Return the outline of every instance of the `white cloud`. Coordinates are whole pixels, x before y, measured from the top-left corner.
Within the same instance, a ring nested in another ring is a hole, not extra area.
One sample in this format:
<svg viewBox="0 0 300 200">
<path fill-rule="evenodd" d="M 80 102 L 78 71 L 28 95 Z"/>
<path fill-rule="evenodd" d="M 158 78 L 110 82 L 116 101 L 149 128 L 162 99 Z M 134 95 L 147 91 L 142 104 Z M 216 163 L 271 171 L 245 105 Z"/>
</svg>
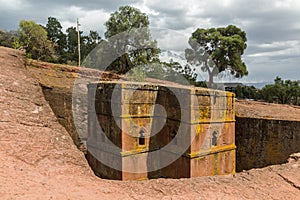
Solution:
<svg viewBox="0 0 300 200">
<path fill-rule="evenodd" d="M 160 13 L 152 9 L 147 6 L 147 1 L 138 1 L 137 3 L 133 4 L 133 6 L 141 10 L 141 12 L 146 13 L 149 15 L 158 16 L 159 14 Z"/>
<path fill-rule="evenodd" d="M 255 45 L 258 46 L 256 47 L 268 49 L 271 48 L 282 48 L 294 46 L 299 46 L 299 41 L 295 40 L 291 40 L 293 41 L 276 41 L 271 43 L 267 43 Z"/>
<path fill-rule="evenodd" d="M 170 29 L 154 28 L 150 28 L 153 39 L 156 39 L 158 43 L 159 48 L 163 49 L 164 50 L 181 51 L 185 52 L 184 51 L 188 46 L 188 41 L 189 35 L 183 33 L 175 30 Z"/>
<path fill-rule="evenodd" d="M 81 25 L 80 29 L 84 31 L 87 35 L 89 30 L 95 30 L 99 32 L 99 33 L 103 35 L 104 31 L 105 31 L 104 24 L 109 18 L 110 13 L 107 12 L 103 10 L 86 10 L 80 7 L 74 6 L 72 6 L 68 8 L 67 7 L 58 12 L 56 12 L 54 16 L 53 14 L 52 16 L 57 18 L 61 23 L 64 28 L 72 27 L 70 26 L 76 27 L 76 22 L 77 18 L 78 18 Z"/>
<path fill-rule="evenodd" d="M 253 45 L 255 47 L 256 51 L 247 55 L 248 58 L 253 58 L 257 59 L 259 57 L 264 57 L 265 59 L 272 60 L 284 60 L 286 61 L 294 57 L 298 57 L 300 54 L 300 41 L 292 40 L 290 41 L 278 41 L 270 43 L 257 44 Z"/>
<path fill-rule="evenodd" d="M 288 57 L 285 59 L 289 59 L 287 58 L 297 55 L 299 55 L 300 51 L 298 50 L 300 49 L 298 45 L 297 47 L 291 47 L 286 49 L 274 51 L 262 52 L 251 54 L 247 56 L 250 57 L 271 57 L 284 56 Z"/>
<path fill-rule="evenodd" d="M 29 6 L 28 2 L 25 0 L 0 0 L 0 4 L 1 6 L 0 10 L 7 10 L 16 11 L 21 10 Z"/>
<path fill-rule="evenodd" d="M 274 7 L 279 8 L 295 9 L 299 8 L 300 4 L 300 2 L 297 0 L 277 0 L 275 1 L 274 2 Z"/>
</svg>

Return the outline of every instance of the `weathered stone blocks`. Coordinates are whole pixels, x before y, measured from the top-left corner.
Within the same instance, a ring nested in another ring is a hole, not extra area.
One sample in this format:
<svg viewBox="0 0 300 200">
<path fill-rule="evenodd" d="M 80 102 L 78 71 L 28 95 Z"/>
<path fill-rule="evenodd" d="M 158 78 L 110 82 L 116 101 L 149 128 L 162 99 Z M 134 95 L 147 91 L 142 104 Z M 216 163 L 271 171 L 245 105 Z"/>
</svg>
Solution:
<svg viewBox="0 0 300 200">
<path fill-rule="evenodd" d="M 162 177 L 178 178 L 227 174 L 235 173 L 235 141 L 234 94 L 227 92 L 191 87 L 179 86 L 155 85 L 143 83 L 113 82 L 99 82 L 88 85 L 89 93 L 88 140 L 87 144 L 88 150 L 88 160 L 95 173 L 101 177 L 120 180 L 143 179 Z"/>
</svg>

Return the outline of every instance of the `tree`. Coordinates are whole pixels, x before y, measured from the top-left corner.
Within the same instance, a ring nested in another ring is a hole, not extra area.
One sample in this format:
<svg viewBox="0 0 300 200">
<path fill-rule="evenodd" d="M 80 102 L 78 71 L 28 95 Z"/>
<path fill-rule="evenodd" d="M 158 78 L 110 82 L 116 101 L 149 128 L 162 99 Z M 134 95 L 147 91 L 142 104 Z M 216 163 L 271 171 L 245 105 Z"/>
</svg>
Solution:
<svg viewBox="0 0 300 200">
<path fill-rule="evenodd" d="M 18 48 L 21 46 L 17 45 L 18 41 L 18 32 L 16 31 L 11 31 L 7 32 L 2 30 L 0 30 L 0 45 L 3 46 L 11 48 Z"/>
<path fill-rule="evenodd" d="M 114 70 L 118 73 L 125 73 L 130 70 L 133 66 L 146 64 L 150 62 L 158 59 L 159 50 L 157 47 L 156 41 L 152 40 L 150 32 L 148 28 L 149 24 L 148 18 L 146 14 L 135 8 L 128 6 L 123 6 L 119 8 L 119 11 L 112 13 L 109 19 L 105 24 L 107 30 L 105 34 L 110 46 L 115 48 L 115 53 L 119 57 L 110 65 L 110 70 Z"/>
<path fill-rule="evenodd" d="M 60 23 L 56 18 L 52 17 L 48 17 L 48 22 L 45 29 L 46 29 L 48 37 L 48 39 L 52 41 L 55 45 L 54 44 L 55 51 L 58 56 L 58 62 L 63 63 L 67 62 L 66 61 L 65 50 L 67 47 L 67 39 L 65 34 L 63 33 L 61 24 Z"/>
<path fill-rule="evenodd" d="M 260 90 L 256 88 L 253 86 L 249 86 L 237 85 L 236 90 L 235 88 L 236 97 L 239 99 L 249 99 L 258 100 L 260 97 Z"/>
<path fill-rule="evenodd" d="M 246 37 L 246 33 L 239 28 L 233 25 L 230 25 L 224 28 L 197 29 L 192 35 L 189 39 L 189 43 L 191 47 L 185 50 L 185 55 L 188 62 L 197 66 L 200 66 L 202 71 L 208 72 L 209 78 L 209 82 L 208 80 L 209 87 L 212 86 L 213 78 L 223 71 L 229 71 L 231 75 L 235 76 L 237 78 L 243 77 L 243 76 L 248 74 L 248 72 L 245 64 L 241 58 L 247 46 L 246 43 L 247 39 Z"/>
<path fill-rule="evenodd" d="M 175 62 L 171 59 L 169 63 L 166 63 L 166 65 L 173 69 L 180 74 L 187 80 L 188 80 L 189 84 L 195 85 L 196 83 L 197 78 L 197 74 L 195 72 L 195 68 L 193 68 L 188 64 L 187 64 L 184 66 L 177 62 Z"/>
<path fill-rule="evenodd" d="M 101 38 L 97 32 L 91 30 L 88 36 L 85 36 L 81 37 L 81 55 L 84 60 L 88 54 L 101 42 Z"/>
<path fill-rule="evenodd" d="M 285 80 L 285 81 L 280 78 L 281 77 L 276 77 L 275 81 L 274 79 L 275 84 L 266 85 L 262 90 L 262 99 L 268 102 L 277 102 L 283 104 L 287 104 L 291 103 L 294 104 L 298 104 L 298 98 L 300 94 L 300 89 L 299 84 L 297 81 Z"/>
<path fill-rule="evenodd" d="M 66 30 L 67 34 L 67 60 L 71 62 L 78 62 L 78 38 L 77 31 L 75 27 L 70 27 Z M 80 36 L 82 33 L 81 31 Z"/>
<path fill-rule="evenodd" d="M 20 26 L 19 30 L 20 42 L 23 47 L 26 51 L 26 53 L 27 57 L 40 60 L 47 61 L 54 61 L 56 58 L 55 51 L 54 53 L 53 43 L 49 40 L 48 39 L 46 30 L 41 26 L 32 21 L 21 20 L 19 26 Z"/>
<path fill-rule="evenodd" d="M 71 64 L 75 63 L 78 63 L 78 35 L 77 31 L 75 27 L 70 27 L 66 30 L 67 34 L 66 58 Z M 82 34 L 84 33 L 80 30 L 81 57 L 83 61 L 90 53 L 102 40 L 98 33 L 94 31 L 91 30 L 88 36 Z M 84 61 L 84 65 L 88 65 L 85 67 L 90 67 L 91 64 L 87 64 L 87 61 Z M 100 54 L 95 57 L 101 56 L 99 57 L 103 56 Z"/>
</svg>

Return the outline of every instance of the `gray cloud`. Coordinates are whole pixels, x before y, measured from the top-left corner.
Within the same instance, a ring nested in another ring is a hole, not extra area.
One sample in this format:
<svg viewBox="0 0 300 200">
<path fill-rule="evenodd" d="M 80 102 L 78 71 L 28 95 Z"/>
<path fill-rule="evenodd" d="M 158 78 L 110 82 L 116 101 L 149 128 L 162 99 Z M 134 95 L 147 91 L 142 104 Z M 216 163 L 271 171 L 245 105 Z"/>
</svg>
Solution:
<svg viewBox="0 0 300 200">
<path fill-rule="evenodd" d="M 83 30 L 96 30 L 103 34 L 105 30 L 104 23 L 109 17 L 110 13 L 114 12 L 122 5 L 133 5 L 149 15 L 151 27 L 155 27 L 153 35 L 164 49 L 180 51 L 186 48 L 188 36 L 197 28 L 203 28 L 225 26 L 229 24 L 234 24 L 242 28 L 247 33 L 248 43 L 248 47 L 243 57 L 248 67 L 249 75 L 245 80 L 273 80 L 276 75 L 291 79 L 299 79 L 298 64 L 300 60 L 300 21 L 300 2 L 296 0 L 246 0 L 242 1 L 238 0 L 191 0 L 187 1 L 177 0 L 164 1 L 156 0 L 92 0 L 86 1 L 72 0 L 61 1 L 55 0 L 51 1 L 33 0 L 0 0 L 0 29 L 17 29 L 18 23 L 21 19 L 29 19 L 34 20 L 39 23 L 45 24 L 48 16 L 53 16 L 59 19 L 65 28 L 75 25 L 76 17 L 80 18 Z"/>
<path fill-rule="evenodd" d="M 76 19 L 78 16 L 76 12 L 71 12 L 70 8 L 75 7 L 80 9 L 85 12 L 96 10 L 101 10 L 105 12 L 110 13 L 116 11 L 120 6 L 132 4 L 138 2 L 138 0 L 121 0 L 123 1 L 115 0 L 109 0 L 111 1 L 103 0 L 87 0 L 89 1 L 69 0 L 62 1 L 54 0 L 50 1 L 40 0 L 14 0 L 8 1 L 4 0 L 0 0 L 1 6 L 3 2 L 11 2 L 9 3 L 4 3 L 4 6 L 0 7 L 0 13 L 1 19 L 0 24 L 0 28 L 8 30 L 16 29 L 20 20 L 25 19 L 29 19 L 34 20 L 39 23 L 45 24 L 47 21 L 47 17 L 54 16 L 60 18 L 58 15 L 64 14 L 64 18 L 61 20 L 70 21 Z M 20 2 L 17 5 L 16 2 Z"/>
<path fill-rule="evenodd" d="M 85 1 L 79 0 L 66 0 L 62 1 L 58 0 L 47 1 L 39 0 L 30 0 L 31 5 L 34 7 L 45 8 L 49 8 L 50 5 L 50 7 L 59 9 L 59 7 L 69 7 L 70 5 L 80 7 L 87 10 L 102 9 L 111 12 L 117 10 L 120 6 L 132 4 L 138 2 L 138 0 L 121 0 L 123 1 L 117 0 L 108 0 L 110 1 L 104 0 L 89 0 Z"/>
</svg>

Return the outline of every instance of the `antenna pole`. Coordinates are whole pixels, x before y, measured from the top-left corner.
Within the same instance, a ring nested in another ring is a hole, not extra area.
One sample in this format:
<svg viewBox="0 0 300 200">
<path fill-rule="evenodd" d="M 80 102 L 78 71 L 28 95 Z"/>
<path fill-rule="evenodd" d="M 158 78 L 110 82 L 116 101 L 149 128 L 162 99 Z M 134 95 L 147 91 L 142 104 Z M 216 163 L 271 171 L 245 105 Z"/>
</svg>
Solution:
<svg viewBox="0 0 300 200">
<path fill-rule="evenodd" d="M 77 26 L 78 40 L 78 66 L 81 66 L 81 53 L 80 38 L 80 31 L 79 27 L 81 26 L 79 23 L 78 17 L 77 19 Z"/>
</svg>

